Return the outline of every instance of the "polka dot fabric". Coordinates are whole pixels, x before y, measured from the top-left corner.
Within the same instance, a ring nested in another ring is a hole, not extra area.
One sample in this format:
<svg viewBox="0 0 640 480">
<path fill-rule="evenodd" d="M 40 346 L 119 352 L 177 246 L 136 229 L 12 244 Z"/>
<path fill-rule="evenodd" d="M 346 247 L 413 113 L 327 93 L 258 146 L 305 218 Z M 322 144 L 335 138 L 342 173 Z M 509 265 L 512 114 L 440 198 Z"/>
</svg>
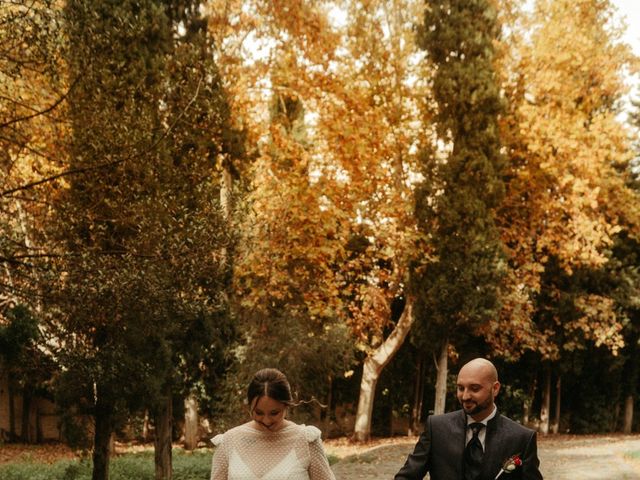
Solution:
<svg viewBox="0 0 640 480">
<path fill-rule="evenodd" d="M 247 424 L 241 425 L 213 438 L 212 441 L 216 447 L 212 462 L 211 480 L 336 480 L 330 468 L 321 441 L 321 431 L 315 427 L 291 423 L 277 432 L 260 431 Z"/>
</svg>

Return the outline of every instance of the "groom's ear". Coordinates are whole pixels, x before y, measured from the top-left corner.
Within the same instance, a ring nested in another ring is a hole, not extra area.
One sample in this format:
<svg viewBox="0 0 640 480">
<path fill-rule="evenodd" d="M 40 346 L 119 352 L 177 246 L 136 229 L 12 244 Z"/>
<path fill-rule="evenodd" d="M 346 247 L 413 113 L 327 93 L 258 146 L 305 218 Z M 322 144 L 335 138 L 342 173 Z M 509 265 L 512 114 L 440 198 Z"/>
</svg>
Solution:
<svg viewBox="0 0 640 480">
<path fill-rule="evenodd" d="M 494 399 L 497 396 L 500 390 L 501 385 L 499 381 L 495 381 L 492 387 Z"/>
</svg>

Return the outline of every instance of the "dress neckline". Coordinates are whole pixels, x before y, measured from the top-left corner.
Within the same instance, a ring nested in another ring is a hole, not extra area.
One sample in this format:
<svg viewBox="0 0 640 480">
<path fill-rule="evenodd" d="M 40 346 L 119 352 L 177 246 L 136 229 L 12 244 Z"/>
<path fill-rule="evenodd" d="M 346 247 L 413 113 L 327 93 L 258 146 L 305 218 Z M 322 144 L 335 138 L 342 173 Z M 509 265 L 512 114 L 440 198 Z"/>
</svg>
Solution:
<svg viewBox="0 0 640 480">
<path fill-rule="evenodd" d="M 298 424 L 290 421 L 289 423 L 280 429 L 275 431 L 270 431 L 260 430 L 251 426 L 251 422 L 248 422 L 242 425 L 241 426 L 248 430 L 257 434 L 268 435 L 275 435 L 298 426 Z"/>
</svg>

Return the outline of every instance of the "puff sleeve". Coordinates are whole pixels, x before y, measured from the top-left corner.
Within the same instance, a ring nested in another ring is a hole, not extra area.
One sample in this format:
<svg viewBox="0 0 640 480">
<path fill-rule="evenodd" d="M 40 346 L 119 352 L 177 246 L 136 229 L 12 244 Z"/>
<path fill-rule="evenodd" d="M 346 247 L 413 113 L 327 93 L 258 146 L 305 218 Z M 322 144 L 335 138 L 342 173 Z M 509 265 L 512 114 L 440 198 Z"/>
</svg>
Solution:
<svg viewBox="0 0 640 480">
<path fill-rule="evenodd" d="M 210 480 L 228 480 L 228 454 L 227 447 L 224 441 L 224 435 L 222 434 L 217 435 L 211 440 L 215 447 L 216 447 L 213 456 Z"/>
<path fill-rule="evenodd" d="M 317 428 L 313 426 L 305 426 L 305 436 L 309 444 L 309 452 L 310 456 L 309 473 L 310 480 L 335 480 L 334 474 L 329 465 L 321 440 L 321 431 Z"/>
</svg>

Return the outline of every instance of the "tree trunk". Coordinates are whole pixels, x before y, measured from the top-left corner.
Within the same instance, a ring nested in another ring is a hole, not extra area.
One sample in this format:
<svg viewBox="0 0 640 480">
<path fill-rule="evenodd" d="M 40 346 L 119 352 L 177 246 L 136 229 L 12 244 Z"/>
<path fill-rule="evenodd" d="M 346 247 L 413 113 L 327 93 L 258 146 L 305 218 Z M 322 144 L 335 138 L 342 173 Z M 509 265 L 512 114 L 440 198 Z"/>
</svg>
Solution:
<svg viewBox="0 0 640 480">
<path fill-rule="evenodd" d="M 628 434 L 632 433 L 632 427 L 634 408 L 634 398 L 631 394 L 625 397 L 625 403 L 623 425 L 623 433 Z"/>
<path fill-rule="evenodd" d="M 145 443 L 149 441 L 149 433 L 150 427 L 149 410 L 145 409 L 143 422 L 142 429 L 142 438 Z"/>
<path fill-rule="evenodd" d="M 532 403 L 537 389 L 537 378 L 534 377 L 532 381 L 530 382 L 528 396 L 525 400 L 523 404 L 523 424 L 527 427 L 530 423 L 530 416 Z"/>
<path fill-rule="evenodd" d="M 544 435 L 549 434 L 549 419 L 550 407 L 551 399 L 550 401 L 551 385 L 551 370 L 549 366 L 547 366 L 544 371 L 544 383 L 542 400 L 540 418 L 540 433 Z"/>
<path fill-rule="evenodd" d="M 375 390 L 380 373 L 397 352 L 407 336 L 413 322 L 412 302 L 408 298 L 404 310 L 394 329 L 385 341 L 365 359 L 355 423 L 354 440 L 360 442 L 369 441 L 371 433 L 371 423 Z"/>
<path fill-rule="evenodd" d="M 321 422 L 321 427 L 322 433 L 325 438 L 329 435 L 330 431 L 331 420 L 333 409 L 333 376 L 329 375 L 328 378 L 328 390 L 326 402 L 326 408 L 322 409 L 320 414 Z"/>
<path fill-rule="evenodd" d="M 26 443 L 34 443 L 36 439 L 30 432 L 30 416 L 32 399 L 31 390 L 30 386 L 28 384 L 23 388 L 22 403 L 22 411 L 21 440 Z"/>
<path fill-rule="evenodd" d="M 42 426 L 42 418 L 41 411 L 38 404 L 36 403 L 35 415 L 36 433 L 36 443 L 39 444 L 43 442 L 44 438 L 44 434 Z"/>
<path fill-rule="evenodd" d="M 13 442 L 16 438 L 15 413 L 15 394 L 13 386 L 13 381 L 10 373 L 8 376 L 8 381 L 7 385 L 8 389 L 8 396 L 9 418 L 9 440 Z"/>
<path fill-rule="evenodd" d="M 425 365 L 425 354 L 420 353 L 417 361 L 416 374 L 414 385 L 414 398 L 408 434 L 410 436 L 419 434 L 422 429 L 422 411 L 424 399 L 424 387 Z"/>
<path fill-rule="evenodd" d="M 173 414 L 172 405 L 172 398 L 170 394 L 165 397 L 164 402 L 159 405 L 154 413 L 155 433 L 154 447 L 155 453 L 155 480 L 171 480 L 172 476 L 172 418 Z"/>
<path fill-rule="evenodd" d="M 185 421 L 184 444 L 185 450 L 193 450 L 197 448 L 198 438 L 198 405 L 196 399 L 192 394 L 185 399 Z"/>
<path fill-rule="evenodd" d="M 376 387 L 379 374 L 382 369 L 372 359 L 372 357 L 367 357 L 364 363 L 358 405 L 357 409 L 354 436 L 354 441 L 363 442 L 370 440 L 371 426 L 371 420 Z"/>
<path fill-rule="evenodd" d="M 223 168 L 222 173 L 222 180 L 220 190 L 220 201 L 223 208 L 225 218 L 228 219 L 230 218 L 233 207 L 232 200 L 233 178 L 229 168 Z"/>
<path fill-rule="evenodd" d="M 437 375 L 435 391 L 435 395 L 434 414 L 443 414 L 445 411 L 447 388 L 448 366 L 448 339 L 445 339 L 442 345 L 436 367 L 437 367 Z"/>
<path fill-rule="evenodd" d="M 111 437 L 113 430 L 113 406 L 110 402 L 103 398 L 101 391 L 97 388 L 97 397 L 94 418 L 95 422 L 94 443 L 92 480 L 109 480 L 109 463 L 111 450 L 110 445 Z"/>
<path fill-rule="evenodd" d="M 556 397 L 555 406 L 554 419 L 551 428 L 551 433 L 556 434 L 559 432 L 560 419 L 561 415 L 561 376 L 559 375 L 557 379 L 556 386 Z"/>
</svg>

